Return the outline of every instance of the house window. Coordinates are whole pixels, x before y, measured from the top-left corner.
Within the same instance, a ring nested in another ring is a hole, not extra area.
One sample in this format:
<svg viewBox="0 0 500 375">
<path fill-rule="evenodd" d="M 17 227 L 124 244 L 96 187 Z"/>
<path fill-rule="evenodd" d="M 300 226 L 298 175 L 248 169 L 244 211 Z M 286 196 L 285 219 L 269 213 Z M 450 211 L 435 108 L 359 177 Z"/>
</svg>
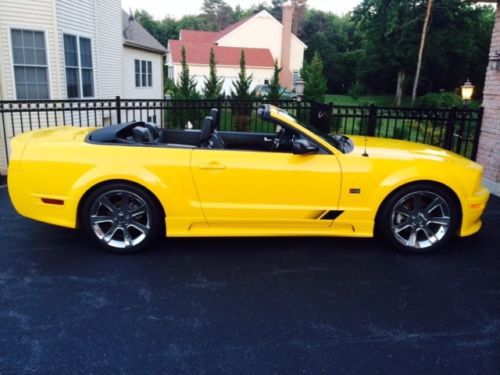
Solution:
<svg viewBox="0 0 500 375">
<path fill-rule="evenodd" d="M 93 97 L 94 93 L 93 66 L 92 61 L 91 40 L 88 38 L 73 36 L 75 35 L 64 34 L 64 49 L 66 73 L 67 94 L 68 98 Z"/>
<path fill-rule="evenodd" d="M 152 87 L 152 62 L 144 60 L 135 60 L 135 87 Z"/>
<path fill-rule="evenodd" d="M 91 44 L 91 39 L 79 37 L 80 45 L 80 57 L 81 65 L 82 87 L 82 97 L 93 97 L 94 93 L 92 57 Z"/>
<path fill-rule="evenodd" d="M 135 60 L 135 83 L 136 87 L 140 87 L 141 85 L 141 81 L 140 70 L 141 72 L 140 65 L 140 60 Z"/>
<path fill-rule="evenodd" d="M 48 69 L 46 48 L 44 32 L 40 31 L 22 30 L 12 29 L 11 32 L 13 55 L 13 62 L 17 100 L 32 99 L 49 99 Z"/>
<path fill-rule="evenodd" d="M 147 71 L 146 66 L 147 66 L 146 63 L 148 63 L 144 60 L 141 60 L 141 76 L 142 86 L 145 87 L 147 86 L 146 81 L 146 75 Z"/>
<path fill-rule="evenodd" d="M 147 63 L 147 74 L 148 86 L 151 87 L 152 85 L 152 63 L 153 62 L 149 61 Z"/>
</svg>

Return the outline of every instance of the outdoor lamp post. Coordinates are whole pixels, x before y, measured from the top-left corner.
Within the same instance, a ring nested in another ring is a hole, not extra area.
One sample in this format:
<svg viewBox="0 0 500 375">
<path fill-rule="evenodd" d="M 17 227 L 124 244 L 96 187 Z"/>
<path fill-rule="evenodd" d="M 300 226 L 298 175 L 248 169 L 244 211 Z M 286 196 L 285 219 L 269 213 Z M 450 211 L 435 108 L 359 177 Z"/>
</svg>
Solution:
<svg viewBox="0 0 500 375">
<path fill-rule="evenodd" d="M 296 94 L 297 94 L 297 100 L 301 100 L 303 96 L 304 92 L 304 85 L 305 87 L 304 81 L 300 78 L 299 77 L 296 81 L 294 86 Z"/>
<path fill-rule="evenodd" d="M 461 95 L 465 105 L 471 100 L 474 90 L 474 86 L 470 81 L 468 78 L 467 80 L 461 87 Z"/>
</svg>

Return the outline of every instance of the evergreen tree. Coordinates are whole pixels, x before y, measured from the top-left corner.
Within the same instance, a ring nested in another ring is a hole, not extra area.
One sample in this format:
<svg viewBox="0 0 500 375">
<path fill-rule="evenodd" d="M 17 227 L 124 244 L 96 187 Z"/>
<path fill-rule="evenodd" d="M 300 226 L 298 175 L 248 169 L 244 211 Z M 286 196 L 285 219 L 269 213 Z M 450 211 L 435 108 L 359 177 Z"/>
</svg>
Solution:
<svg viewBox="0 0 500 375">
<path fill-rule="evenodd" d="M 241 53 L 240 62 L 240 71 L 238 75 L 238 80 L 233 83 L 233 91 L 231 96 L 236 99 L 240 99 L 245 100 L 252 99 L 253 93 L 250 89 L 251 84 L 253 77 L 252 75 L 247 76 L 246 71 L 245 51 L 242 49 Z"/>
<path fill-rule="evenodd" d="M 310 99 L 312 99 L 320 102 L 324 101 L 325 94 L 327 90 L 327 82 L 325 76 L 323 63 L 320 56 L 316 51 L 310 63 L 306 63 L 302 71 L 302 77 L 304 81 L 305 85 L 304 90 L 304 96 Z"/>
<path fill-rule="evenodd" d="M 210 53 L 210 66 L 209 77 L 206 79 L 205 84 L 203 91 L 203 95 L 205 99 L 216 99 L 222 95 L 222 90 L 224 81 L 223 78 L 217 76 L 216 62 L 213 48 L 211 48 Z"/>
<path fill-rule="evenodd" d="M 233 102 L 234 107 L 232 109 L 233 123 L 237 131 L 248 132 L 250 129 L 250 124 L 252 108 L 252 99 L 254 92 L 250 90 L 253 75 L 247 76 L 246 69 L 245 53 L 243 49 L 241 52 L 240 65 L 240 70 L 237 81 L 233 82 L 233 91 L 231 95 L 233 99 L 238 99 Z"/>
<path fill-rule="evenodd" d="M 281 97 L 281 89 L 279 79 L 279 74 L 282 70 L 283 69 L 278 66 L 278 62 L 279 61 L 275 60 L 273 77 L 272 78 L 270 84 L 270 90 L 267 97 L 270 100 L 279 100 Z"/>
<path fill-rule="evenodd" d="M 196 90 L 196 84 L 193 77 L 189 76 L 189 68 L 187 63 L 186 54 L 186 50 L 183 45 L 181 52 L 181 67 L 182 65 L 181 73 L 179 78 L 179 82 L 176 86 L 174 92 L 174 99 L 195 99 L 200 98 Z"/>
</svg>

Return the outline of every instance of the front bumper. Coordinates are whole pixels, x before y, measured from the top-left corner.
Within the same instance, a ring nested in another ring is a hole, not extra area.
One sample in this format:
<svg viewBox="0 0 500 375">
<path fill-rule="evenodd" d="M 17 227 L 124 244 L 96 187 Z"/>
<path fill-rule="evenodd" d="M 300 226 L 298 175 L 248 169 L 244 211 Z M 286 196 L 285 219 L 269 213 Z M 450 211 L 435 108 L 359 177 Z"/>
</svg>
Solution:
<svg viewBox="0 0 500 375">
<path fill-rule="evenodd" d="M 476 233 L 480 230 L 482 224 L 481 217 L 483 213 L 490 195 L 489 191 L 486 188 L 482 187 L 472 196 L 466 198 L 462 203 L 462 223 L 459 234 L 462 237 L 470 236 Z"/>
</svg>

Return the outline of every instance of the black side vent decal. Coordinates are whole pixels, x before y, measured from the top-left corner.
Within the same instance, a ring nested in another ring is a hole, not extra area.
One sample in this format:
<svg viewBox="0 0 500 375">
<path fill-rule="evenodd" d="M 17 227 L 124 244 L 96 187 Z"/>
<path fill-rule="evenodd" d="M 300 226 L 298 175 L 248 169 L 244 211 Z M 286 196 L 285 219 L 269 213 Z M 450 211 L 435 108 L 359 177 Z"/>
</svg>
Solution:
<svg viewBox="0 0 500 375">
<path fill-rule="evenodd" d="M 329 211 L 328 211 L 318 219 L 322 220 L 334 220 L 344 212 L 345 211 L 335 210 L 331 210 Z"/>
</svg>

